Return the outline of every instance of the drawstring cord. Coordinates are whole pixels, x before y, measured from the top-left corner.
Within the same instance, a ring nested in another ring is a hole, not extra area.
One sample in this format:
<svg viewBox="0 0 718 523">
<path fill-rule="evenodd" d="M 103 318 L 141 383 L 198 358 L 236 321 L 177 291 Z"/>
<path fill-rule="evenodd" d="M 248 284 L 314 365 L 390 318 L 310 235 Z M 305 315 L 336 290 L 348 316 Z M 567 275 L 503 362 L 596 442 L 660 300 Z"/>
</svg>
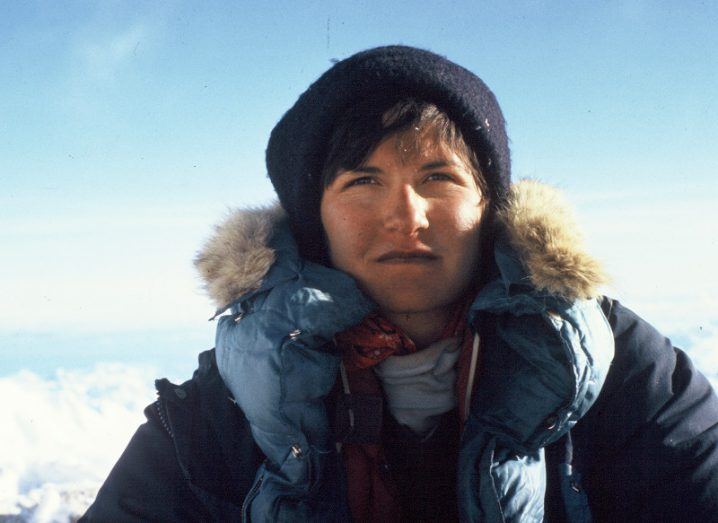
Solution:
<svg viewBox="0 0 718 523">
<path fill-rule="evenodd" d="M 345 366 L 343 360 L 340 363 L 340 372 L 342 384 L 343 391 L 345 395 L 350 395 L 351 391 L 350 390 L 349 382 Z M 354 410 L 351 407 L 346 410 L 348 411 L 350 430 L 353 431 L 355 424 Z M 338 441 L 335 444 L 337 453 L 341 453 L 342 446 L 342 442 Z"/>
<path fill-rule="evenodd" d="M 467 387 L 465 395 L 464 408 L 464 417 L 468 420 L 475 377 L 478 358 L 478 353 L 480 338 L 477 332 L 473 339 L 472 349 L 469 372 Z"/>
</svg>

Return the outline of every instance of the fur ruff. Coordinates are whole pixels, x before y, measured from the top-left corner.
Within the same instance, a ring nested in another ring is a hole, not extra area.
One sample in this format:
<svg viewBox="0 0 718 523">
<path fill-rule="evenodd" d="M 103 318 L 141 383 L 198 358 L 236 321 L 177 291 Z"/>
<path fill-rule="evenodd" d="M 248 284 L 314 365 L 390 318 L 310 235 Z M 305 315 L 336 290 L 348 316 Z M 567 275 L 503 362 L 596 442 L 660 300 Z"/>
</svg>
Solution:
<svg viewBox="0 0 718 523">
<path fill-rule="evenodd" d="M 582 236 L 575 222 L 572 211 L 557 189 L 536 181 L 522 180 L 512 185 L 507 201 L 498 214 L 498 219 L 508 231 L 509 239 L 525 267 L 532 283 L 536 288 L 569 300 L 593 298 L 599 294 L 598 287 L 607 280 L 599 263 L 584 251 Z M 210 297 L 218 307 L 224 307 L 248 292 L 257 289 L 275 260 L 275 254 L 268 244 L 275 224 L 286 216 L 280 206 L 276 204 L 269 207 L 234 210 L 226 220 L 215 228 L 215 234 L 200 251 L 194 261 Z"/>
<path fill-rule="evenodd" d="M 259 207 L 232 211 L 226 220 L 215 227 L 215 233 L 205 244 L 194 259 L 194 263 L 204 283 L 204 287 L 217 307 L 224 307 L 248 292 L 258 288 L 275 260 L 275 253 L 268 245 L 275 224 L 284 217 L 284 210 L 277 204 L 270 207 Z"/>
<path fill-rule="evenodd" d="M 506 205 L 498 212 L 498 220 L 503 223 L 508 233 L 510 242 L 520 257 L 534 287 L 569 300 L 594 298 L 599 294 L 598 287 L 607 282 L 607 278 L 599 262 L 585 251 L 582 234 L 575 220 L 572 208 L 568 205 L 560 191 L 553 187 L 534 180 L 521 180 L 511 186 Z"/>
</svg>

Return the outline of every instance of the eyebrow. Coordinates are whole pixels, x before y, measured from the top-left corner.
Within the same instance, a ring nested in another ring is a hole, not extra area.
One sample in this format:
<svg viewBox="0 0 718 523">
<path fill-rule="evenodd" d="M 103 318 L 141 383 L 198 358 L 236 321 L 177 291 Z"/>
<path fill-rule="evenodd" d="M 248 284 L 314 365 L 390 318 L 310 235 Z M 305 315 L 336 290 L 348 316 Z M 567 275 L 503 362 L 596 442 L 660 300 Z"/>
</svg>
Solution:
<svg viewBox="0 0 718 523">
<path fill-rule="evenodd" d="M 374 174 L 378 174 L 384 172 L 380 169 L 372 166 L 360 165 L 353 169 L 344 172 L 347 173 L 357 173 Z"/>
<path fill-rule="evenodd" d="M 454 162 L 449 162 L 441 160 L 437 161 L 431 162 L 425 164 L 421 166 L 420 170 L 430 170 L 438 168 L 455 166 Z"/>
<path fill-rule="evenodd" d="M 455 166 L 454 162 L 449 162 L 441 160 L 437 161 L 429 162 L 420 167 L 420 170 L 424 171 L 438 168 L 449 167 Z M 350 173 L 378 174 L 383 172 L 380 168 L 372 166 L 361 165 L 351 170 L 345 172 Z"/>
</svg>

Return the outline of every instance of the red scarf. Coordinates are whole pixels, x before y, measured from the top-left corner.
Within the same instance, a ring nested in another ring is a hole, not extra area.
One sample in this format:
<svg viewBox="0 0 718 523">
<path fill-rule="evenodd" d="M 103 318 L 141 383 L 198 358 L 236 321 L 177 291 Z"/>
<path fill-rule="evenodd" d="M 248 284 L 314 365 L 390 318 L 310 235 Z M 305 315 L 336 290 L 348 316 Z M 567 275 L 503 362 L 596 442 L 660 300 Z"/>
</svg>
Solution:
<svg viewBox="0 0 718 523">
<path fill-rule="evenodd" d="M 335 339 L 342 356 L 350 391 L 356 393 L 382 396 L 381 386 L 371 367 L 394 355 L 401 356 L 417 352 L 416 344 L 402 331 L 377 313 L 372 313 L 359 324 L 338 334 Z M 355 444 L 345 443 L 341 448 L 347 475 L 348 501 L 354 521 L 396 521 L 400 519 L 401 511 L 395 485 L 386 473 L 386 461 L 382 444 Z M 441 338 L 459 337 L 463 340 L 458 365 L 458 374 L 456 387 L 460 419 L 463 423 L 467 417 L 463 400 L 468 382 L 473 336 L 467 325 L 466 314 L 470 302 L 466 301 L 456 308 L 442 333 Z"/>
</svg>

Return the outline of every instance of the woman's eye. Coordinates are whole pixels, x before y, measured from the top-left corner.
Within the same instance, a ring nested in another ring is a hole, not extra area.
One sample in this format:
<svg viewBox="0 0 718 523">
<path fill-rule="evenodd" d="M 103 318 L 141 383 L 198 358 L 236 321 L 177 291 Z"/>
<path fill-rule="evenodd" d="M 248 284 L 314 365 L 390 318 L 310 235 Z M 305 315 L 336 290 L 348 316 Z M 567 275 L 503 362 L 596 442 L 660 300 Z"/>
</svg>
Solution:
<svg viewBox="0 0 718 523">
<path fill-rule="evenodd" d="M 436 173 L 432 173 L 427 176 L 426 180 L 429 181 L 450 181 L 454 179 L 451 175 L 447 173 L 438 172 Z"/>
<path fill-rule="evenodd" d="M 346 187 L 350 187 L 360 185 L 366 185 L 375 183 L 374 179 L 372 177 L 368 176 L 363 176 L 354 179 L 348 182 L 345 186 Z"/>
</svg>

